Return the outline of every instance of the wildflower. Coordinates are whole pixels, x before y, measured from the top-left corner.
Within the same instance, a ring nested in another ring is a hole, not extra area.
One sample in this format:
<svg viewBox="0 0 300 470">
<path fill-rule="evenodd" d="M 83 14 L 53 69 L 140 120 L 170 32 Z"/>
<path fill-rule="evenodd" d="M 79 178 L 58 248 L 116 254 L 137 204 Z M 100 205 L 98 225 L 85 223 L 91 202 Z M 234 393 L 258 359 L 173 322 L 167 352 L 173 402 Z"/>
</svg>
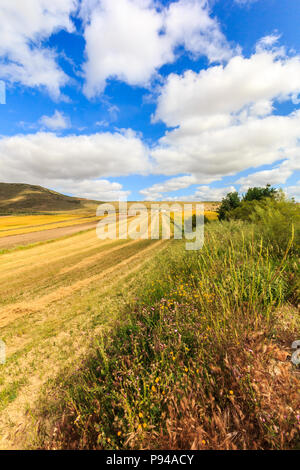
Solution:
<svg viewBox="0 0 300 470">
<path fill-rule="evenodd" d="M 234 392 L 231 390 L 229 391 L 230 395 L 234 395 Z"/>
<path fill-rule="evenodd" d="M 140 411 L 139 416 L 141 418 L 143 418 L 143 415 Z"/>
<path fill-rule="evenodd" d="M 206 443 L 206 441 L 204 440 L 202 440 L 202 444 L 205 445 Z"/>
<path fill-rule="evenodd" d="M 155 392 L 157 391 L 155 386 L 153 384 L 151 389 L 154 393 Z"/>
<path fill-rule="evenodd" d="M 121 431 L 118 431 L 117 435 L 120 436 L 121 436 Z"/>
<path fill-rule="evenodd" d="M 185 372 L 188 372 L 188 368 L 185 367 Z"/>
<path fill-rule="evenodd" d="M 158 376 L 155 380 L 156 383 L 158 383 L 160 379 Z"/>
<path fill-rule="evenodd" d="M 145 423 L 143 423 L 143 427 L 146 428 L 147 426 L 147 424 Z"/>
</svg>

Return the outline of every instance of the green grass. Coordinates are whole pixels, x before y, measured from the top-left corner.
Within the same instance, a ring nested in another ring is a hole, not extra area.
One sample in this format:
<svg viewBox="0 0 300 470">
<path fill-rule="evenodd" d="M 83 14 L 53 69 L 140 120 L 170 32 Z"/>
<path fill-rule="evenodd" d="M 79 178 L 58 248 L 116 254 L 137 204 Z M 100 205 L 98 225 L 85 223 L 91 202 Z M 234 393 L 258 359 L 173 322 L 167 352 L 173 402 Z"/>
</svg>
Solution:
<svg viewBox="0 0 300 470">
<path fill-rule="evenodd" d="M 297 249 L 292 248 L 293 234 L 285 242 L 284 255 L 272 251 L 269 239 L 266 245 L 256 226 L 236 222 L 207 224 L 205 246 L 200 252 L 186 252 L 184 241 L 171 241 L 169 248 L 159 255 L 151 269 L 145 273 L 142 285 L 136 289 L 133 299 L 121 308 L 112 329 L 98 337 L 92 353 L 69 375 L 62 375 L 44 390 L 46 394 L 40 400 L 35 416 L 42 424 L 33 446 L 53 448 L 126 449 L 130 448 L 187 449 L 265 449 L 296 448 L 299 423 L 299 379 L 289 362 L 278 362 L 276 358 L 290 347 L 290 341 L 300 336 L 299 311 L 292 305 L 298 301 L 295 297 L 294 279 L 299 277 L 297 270 Z"/>
</svg>

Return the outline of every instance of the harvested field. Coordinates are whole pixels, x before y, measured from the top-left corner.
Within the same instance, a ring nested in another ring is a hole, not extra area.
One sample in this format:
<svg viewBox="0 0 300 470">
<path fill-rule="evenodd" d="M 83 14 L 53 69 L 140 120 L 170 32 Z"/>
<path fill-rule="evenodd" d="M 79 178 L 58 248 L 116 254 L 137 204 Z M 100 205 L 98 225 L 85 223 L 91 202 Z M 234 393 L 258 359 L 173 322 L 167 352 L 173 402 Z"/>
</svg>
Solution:
<svg viewBox="0 0 300 470">
<path fill-rule="evenodd" d="M 56 228 L 38 231 L 34 231 L 29 233 L 23 233 L 16 235 L 12 235 L 0 238 L 0 250 L 8 249 L 20 246 L 24 246 L 45 241 L 52 240 L 62 237 L 69 236 L 77 233 L 83 231 L 89 230 L 95 228 L 97 224 L 97 220 L 93 220 L 95 221 L 84 223 L 78 224 Z"/>
<path fill-rule="evenodd" d="M 47 241 L 56 237 L 65 237 L 52 242 L 29 247 L 25 250 L 13 250 L 0 256 L 0 336 L 6 343 L 6 364 L 0 368 L 0 381 L 1 411 L 0 422 L 1 448 L 17 448 L 21 446 L 20 441 L 24 433 L 32 424 L 26 417 L 26 409 L 33 404 L 38 395 L 42 385 L 69 367 L 76 367 L 76 362 L 88 352 L 95 337 L 100 332 L 107 329 L 118 313 L 118 305 L 131 295 L 132 289 L 142 271 L 156 253 L 167 245 L 167 241 L 135 240 L 99 240 L 96 235 L 95 222 L 59 228 L 4 238 L 1 241 L 2 245 L 9 238 L 11 246 L 28 243 Z"/>
</svg>

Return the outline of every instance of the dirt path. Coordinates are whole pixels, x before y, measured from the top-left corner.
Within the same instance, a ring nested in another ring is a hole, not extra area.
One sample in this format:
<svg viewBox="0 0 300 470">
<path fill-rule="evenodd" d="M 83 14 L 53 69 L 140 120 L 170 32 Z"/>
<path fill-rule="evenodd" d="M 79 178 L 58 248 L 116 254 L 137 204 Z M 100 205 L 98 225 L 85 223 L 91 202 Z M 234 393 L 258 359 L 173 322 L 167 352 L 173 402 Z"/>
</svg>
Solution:
<svg viewBox="0 0 300 470">
<path fill-rule="evenodd" d="M 98 221 L 93 221 L 95 222 L 91 222 L 64 227 L 46 230 L 42 231 L 4 237 L 0 239 L 0 249 L 6 249 L 13 248 L 19 246 L 23 246 L 43 241 L 46 241 L 59 238 L 65 236 L 72 235 L 79 232 L 91 229 L 96 228 Z"/>
</svg>

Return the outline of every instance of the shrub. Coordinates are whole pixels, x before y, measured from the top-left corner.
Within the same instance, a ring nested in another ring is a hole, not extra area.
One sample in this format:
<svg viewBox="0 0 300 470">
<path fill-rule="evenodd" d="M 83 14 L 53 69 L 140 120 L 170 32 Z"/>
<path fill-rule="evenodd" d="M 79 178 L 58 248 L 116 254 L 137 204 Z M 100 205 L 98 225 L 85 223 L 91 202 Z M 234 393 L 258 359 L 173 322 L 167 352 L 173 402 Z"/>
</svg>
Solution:
<svg viewBox="0 0 300 470">
<path fill-rule="evenodd" d="M 291 248 L 295 252 L 300 250 L 300 208 L 298 204 L 292 201 L 286 200 L 276 200 L 268 198 L 261 202 L 254 205 L 250 214 L 249 215 L 250 220 L 257 225 L 257 229 L 265 241 L 274 250 L 278 251 L 280 254 L 286 250 L 289 242 L 293 237 L 293 243 Z"/>
<path fill-rule="evenodd" d="M 278 197 L 282 197 L 283 193 L 268 185 L 265 187 L 257 187 L 249 188 L 247 192 L 241 200 L 237 192 L 228 193 L 222 201 L 221 205 L 218 211 L 218 216 L 219 220 L 229 220 L 230 218 L 246 220 L 250 220 L 250 215 L 254 208 L 253 204 L 255 204 L 259 201 L 263 201 L 264 199 L 269 198 L 274 199 Z"/>
<path fill-rule="evenodd" d="M 234 209 L 228 212 L 227 212 L 226 216 L 227 220 L 232 220 L 230 219 L 236 220 L 251 221 L 251 218 L 256 210 L 256 207 L 262 204 L 261 202 L 254 200 L 250 201 L 242 201 L 240 205 Z"/>
</svg>

